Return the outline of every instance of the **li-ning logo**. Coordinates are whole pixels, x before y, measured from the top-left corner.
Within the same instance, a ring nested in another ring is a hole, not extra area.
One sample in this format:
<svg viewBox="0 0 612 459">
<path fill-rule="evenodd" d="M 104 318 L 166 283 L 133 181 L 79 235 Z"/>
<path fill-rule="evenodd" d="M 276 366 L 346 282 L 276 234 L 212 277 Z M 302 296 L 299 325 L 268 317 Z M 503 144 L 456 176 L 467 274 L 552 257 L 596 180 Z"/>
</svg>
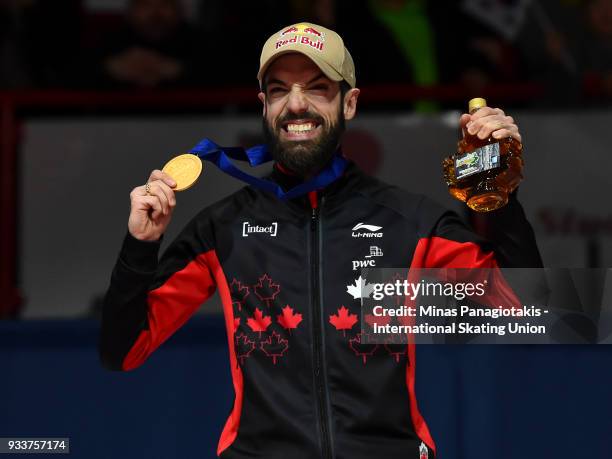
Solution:
<svg viewBox="0 0 612 459">
<path fill-rule="evenodd" d="M 352 237 L 357 238 L 366 238 L 377 237 L 379 238 L 383 236 L 383 233 L 379 231 L 383 228 L 380 226 L 370 225 L 360 222 L 352 228 Z M 360 229 L 367 230 L 364 232 L 359 232 Z"/>
<path fill-rule="evenodd" d="M 424 442 L 421 442 L 419 449 L 419 459 L 428 459 L 428 449 Z"/>
<path fill-rule="evenodd" d="M 262 233 L 267 234 L 273 237 L 277 236 L 277 232 L 278 222 L 273 222 L 270 226 L 251 225 L 245 221 L 242 226 L 242 236 L 247 238 L 249 234 L 256 233 Z"/>
</svg>

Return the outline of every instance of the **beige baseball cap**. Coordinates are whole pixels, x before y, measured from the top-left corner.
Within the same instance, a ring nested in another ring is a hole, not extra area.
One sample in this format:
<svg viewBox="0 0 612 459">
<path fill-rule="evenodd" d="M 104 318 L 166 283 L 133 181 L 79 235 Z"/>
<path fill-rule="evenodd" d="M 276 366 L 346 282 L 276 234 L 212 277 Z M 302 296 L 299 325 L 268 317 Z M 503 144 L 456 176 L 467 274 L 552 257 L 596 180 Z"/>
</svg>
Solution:
<svg viewBox="0 0 612 459">
<path fill-rule="evenodd" d="M 354 62 L 341 37 L 334 31 L 315 24 L 303 22 L 283 28 L 271 36 L 266 42 L 263 47 L 260 59 L 260 66 L 257 78 L 261 86 L 263 77 L 267 69 L 274 59 L 284 54 L 296 52 L 306 55 L 318 66 L 327 77 L 334 81 L 340 81 L 345 80 L 351 87 L 355 88 L 356 80 Z"/>
</svg>

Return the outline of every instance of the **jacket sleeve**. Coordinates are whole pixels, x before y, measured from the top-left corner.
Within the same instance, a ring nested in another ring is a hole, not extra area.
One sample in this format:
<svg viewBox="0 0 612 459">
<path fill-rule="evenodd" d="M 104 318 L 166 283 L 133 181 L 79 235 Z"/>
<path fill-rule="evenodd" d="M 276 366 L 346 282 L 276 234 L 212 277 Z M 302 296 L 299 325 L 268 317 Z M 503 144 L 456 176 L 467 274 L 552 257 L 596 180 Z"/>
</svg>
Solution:
<svg viewBox="0 0 612 459">
<path fill-rule="evenodd" d="M 488 269 L 489 285 L 496 287 L 489 290 L 487 298 L 492 304 L 500 304 L 508 306 L 519 306 L 521 301 L 544 301 L 549 293 L 543 272 L 530 269 L 502 271 L 498 268 L 542 268 L 542 262 L 532 229 L 516 196 L 512 196 L 507 206 L 497 211 L 482 214 L 478 232 L 468 226 L 456 213 L 442 208 L 438 205 L 424 198 L 420 205 L 419 218 L 419 238 L 410 268 L 465 268 Z M 467 279 L 478 272 L 467 269 L 459 273 Z"/>
<path fill-rule="evenodd" d="M 418 228 L 419 238 L 412 267 L 435 268 L 539 268 L 543 266 L 532 228 L 516 196 L 512 195 L 507 205 L 501 209 L 484 214 L 478 214 L 477 226 L 476 230 L 471 228 L 454 212 L 444 209 L 426 198 L 423 199 L 419 208 Z"/>
<path fill-rule="evenodd" d="M 130 370 L 142 364 L 149 355 L 189 319 L 201 304 L 215 292 L 215 283 L 210 267 L 216 256 L 211 244 L 205 238 L 195 219 L 181 233 L 158 262 L 159 242 L 147 242 L 138 240 L 127 233 L 113 271 L 103 306 L 99 350 L 102 363 L 106 368 L 114 370 Z"/>
<path fill-rule="evenodd" d="M 510 195 L 508 204 L 500 209 L 486 213 L 479 213 L 470 211 L 470 217 L 476 232 L 480 237 L 489 242 L 495 253 L 497 260 L 501 268 L 542 268 L 543 264 L 532 227 L 528 220 L 515 192 Z"/>
</svg>

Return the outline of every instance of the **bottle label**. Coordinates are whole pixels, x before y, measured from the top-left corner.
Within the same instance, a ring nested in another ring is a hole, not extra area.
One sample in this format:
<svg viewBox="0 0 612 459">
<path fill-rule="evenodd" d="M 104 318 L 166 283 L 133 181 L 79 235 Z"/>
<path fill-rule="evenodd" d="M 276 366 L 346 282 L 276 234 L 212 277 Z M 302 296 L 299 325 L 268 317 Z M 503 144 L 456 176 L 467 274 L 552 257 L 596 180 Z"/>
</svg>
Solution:
<svg viewBox="0 0 612 459">
<path fill-rule="evenodd" d="M 500 166 L 500 150 L 499 143 L 494 143 L 479 148 L 473 151 L 457 157 L 455 159 L 455 165 L 456 179 L 459 180 L 475 174 L 496 168 Z"/>
</svg>

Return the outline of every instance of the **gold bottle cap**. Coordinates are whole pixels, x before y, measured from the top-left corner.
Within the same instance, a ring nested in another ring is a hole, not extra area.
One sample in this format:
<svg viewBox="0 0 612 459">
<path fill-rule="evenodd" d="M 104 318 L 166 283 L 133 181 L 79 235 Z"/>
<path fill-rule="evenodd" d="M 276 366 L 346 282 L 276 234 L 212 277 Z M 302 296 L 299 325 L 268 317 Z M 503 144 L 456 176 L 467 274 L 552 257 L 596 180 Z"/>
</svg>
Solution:
<svg viewBox="0 0 612 459">
<path fill-rule="evenodd" d="M 487 107 L 487 101 L 483 98 L 474 98 L 469 101 L 468 106 L 468 112 L 471 113 L 483 107 Z"/>
</svg>

